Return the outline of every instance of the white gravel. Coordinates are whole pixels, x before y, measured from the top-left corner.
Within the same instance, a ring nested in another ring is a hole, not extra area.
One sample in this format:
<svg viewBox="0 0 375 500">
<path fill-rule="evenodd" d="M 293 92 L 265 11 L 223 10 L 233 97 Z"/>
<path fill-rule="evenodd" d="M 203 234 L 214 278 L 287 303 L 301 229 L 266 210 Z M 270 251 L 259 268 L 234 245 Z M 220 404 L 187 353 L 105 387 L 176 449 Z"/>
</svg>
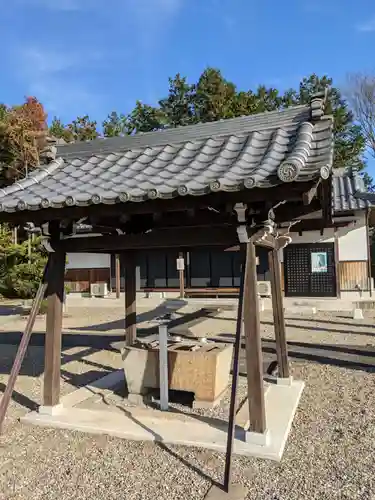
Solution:
<svg viewBox="0 0 375 500">
<path fill-rule="evenodd" d="M 155 499 L 202 500 L 212 480 L 221 480 L 224 462 L 223 455 L 205 450 L 176 447 L 163 447 L 149 443 L 138 443 L 102 436 L 97 436 L 24 426 L 15 422 L 15 418 L 25 409 L 13 402 L 6 434 L 0 438 L 0 500 L 88 500 L 92 498 L 99 500 L 148 500 Z M 233 480 L 247 485 L 249 489 L 247 500 L 375 500 L 374 464 L 375 460 L 375 369 L 355 370 L 348 364 L 344 369 L 336 366 L 301 361 L 292 363 L 293 377 L 305 380 L 306 386 L 293 426 L 282 462 L 278 464 L 272 462 L 238 457 L 234 459 Z M 374 313 L 366 311 L 364 320 L 356 322 L 339 313 L 320 313 L 315 317 L 288 315 L 288 340 L 316 343 L 375 346 Z M 19 379 L 17 391 L 31 399 L 37 394 L 36 380 L 25 374 Z M 76 360 L 66 363 L 65 369 L 73 374 L 107 369 Z M 105 367 L 117 365 L 115 353 L 93 352 L 89 360 Z M 0 382 L 7 381 L 4 373 L 9 367 L 9 353 L 0 346 Z M 28 358 L 31 374 L 38 374 L 42 357 L 40 352 Z M 222 332 L 233 332 L 232 321 L 224 320 L 221 325 Z M 263 324 L 263 337 L 272 337 L 272 325 Z M 266 312 L 261 319 L 267 323 L 273 317 Z M 115 313 L 107 311 L 107 322 Z M 80 354 L 73 350 L 67 354 Z M 211 329 L 209 322 L 204 328 Z"/>
</svg>

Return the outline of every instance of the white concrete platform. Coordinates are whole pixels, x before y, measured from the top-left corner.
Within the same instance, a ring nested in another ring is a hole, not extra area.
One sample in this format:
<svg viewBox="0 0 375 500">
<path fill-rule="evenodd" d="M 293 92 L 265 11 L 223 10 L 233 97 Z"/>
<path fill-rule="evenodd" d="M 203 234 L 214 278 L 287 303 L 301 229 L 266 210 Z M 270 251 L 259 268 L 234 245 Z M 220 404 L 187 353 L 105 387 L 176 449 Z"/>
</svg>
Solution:
<svg viewBox="0 0 375 500">
<path fill-rule="evenodd" d="M 105 434 L 121 438 L 139 441 L 156 441 L 169 444 L 201 447 L 221 452 L 226 451 L 227 428 L 226 423 L 186 414 L 183 419 L 171 412 L 161 412 L 157 410 L 145 409 L 136 410 L 124 407 L 120 408 L 116 411 L 102 410 L 96 410 L 65 406 L 59 412 L 51 414 L 32 412 L 21 418 L 21 422 L 35 425 L 79 431 L 96 434 Z M 268 435 L 267 444 L 263 445 L 253 443 L 247 439 L 245 431 L 239 427 L 236 428 L 234 447 L 234 452 L 239 455 L 252 456 L 280 461 L 285 447 L 295 413 L 305 384 L 300 381 L 293 381 L 288 387 L 272 383 L 265 398 Z M 82 391 L 79 398 L 72 396 L 66 399 L 65 403 L 81 400 Z"/>
</svg>

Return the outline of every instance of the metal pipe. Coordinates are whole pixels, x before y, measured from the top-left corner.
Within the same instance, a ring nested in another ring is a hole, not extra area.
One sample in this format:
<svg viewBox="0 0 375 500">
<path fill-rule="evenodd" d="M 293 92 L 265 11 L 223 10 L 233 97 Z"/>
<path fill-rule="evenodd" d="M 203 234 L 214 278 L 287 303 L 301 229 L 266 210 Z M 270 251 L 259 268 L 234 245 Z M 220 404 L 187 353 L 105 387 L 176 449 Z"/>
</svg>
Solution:
<svg viewBox="0 0 375 500">
<path fill-rule="evenodd" d="M 159 326 L 159 361 L 160 395 L 160 409 L 163 411 L 168 411 L 169 407 L 169 399 L 168 376 L 168 326 L 167 322 L 163 321 Z"/>
</svg>

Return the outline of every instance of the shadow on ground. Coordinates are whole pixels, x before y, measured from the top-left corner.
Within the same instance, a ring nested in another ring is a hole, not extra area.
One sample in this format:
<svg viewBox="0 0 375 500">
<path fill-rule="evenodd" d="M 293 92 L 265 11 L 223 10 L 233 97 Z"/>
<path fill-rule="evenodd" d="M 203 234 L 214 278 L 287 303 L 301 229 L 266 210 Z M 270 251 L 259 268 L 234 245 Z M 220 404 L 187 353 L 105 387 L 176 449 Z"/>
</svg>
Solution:
<svg viewBox="0 0 375 500">
<path fill-rule="evenodd" d="M 374 346 L 322 344 L 303 342 L 288 341 L 288 354 L 290 359 L 307 361 L 354 369 L 359 369 L 371 372 L 375 372 L 375 350 Z M 268 339 L 262 339 L 262 348 L 263 356 L 271 355 L 276 356 L 276 346 L 275 341 Z M 234 342 L 234 336 L 230 334 L 222 334 L 214 339 L 215 341 L 230 342 Z M 245 349 L 245 344 L 242 344 L 242 348 Z"/>
</svg>

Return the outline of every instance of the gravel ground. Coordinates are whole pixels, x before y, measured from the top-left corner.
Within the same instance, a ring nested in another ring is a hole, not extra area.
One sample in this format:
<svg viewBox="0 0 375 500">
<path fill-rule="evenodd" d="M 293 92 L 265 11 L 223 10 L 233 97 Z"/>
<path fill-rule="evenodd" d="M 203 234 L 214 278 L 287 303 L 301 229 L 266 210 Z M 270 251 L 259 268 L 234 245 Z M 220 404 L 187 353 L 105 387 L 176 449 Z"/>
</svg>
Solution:
<svg viewBox="0 0 375 500">
<path fill-rule="evenodd" d="M 185 420 L 187 416 L 202 416 L 227 422 L 229 417 L 230 397 L 230 387 L 228 389 L 218 405 L 212 408 L 203 409 L 199 408 L 192 408 L 190 398 L 186 398 L 182 393 L 174 397 L 170 395 L 170 400 L 169 405 L 171 410 L 176 411 L 168 413 L 163 413 L 162 417 Z M 118 387 L 112 392 L 100 396 L 96 395 L 84 401 L 78 405 L 80 408 L 93 409 L 100 411 L 105 411 L 118 408 L 134 408 L 138 407 L 134 403 L 127 401 L 124 387 Z M 237 392 L 237 407 L 239 410 L 247 397 L 247 382 L 245 377 L 239 377 Z M 150 408 L 159 411 L 159 404 L 154 402 L 146 402 L 144 408 Z M 154 395 L 157 397 L 157 390 Z M 181 401 L 182 397 L 186 401 Z"/>
<path fill-rule="evenodd" d="M 130 442 L 113 438 L 24 426 L 15 421 L 25 408 L 13 402 L 5 435 L 0 438 L 0 500 L 87 500 L 92 498 L 110 500 L 125 498 L 129 500 L 174 499 L 202 500 L 212 481 L 221 480 L 225 456 L 206 450 Z M 375 500 L 375 479 L 373 474 L 375 459 L 375 367 L 369 368 L 365 371 L 307 362 L 292 362 L 293 377 L 305 380 L 306 385 L 282 462 L 278 464 L 268 461 L 236 457 L 234 461 L 233 480 L 247 485 L 249 489 L 248 500 L 302 500 L 306 499 Z M 366 311 L 364 320 L 356 322 L 340 313 L 320 313 L 315 317 L 288 315 L 288 340 L 328 344 L 375 345 L 375 336 L 373 332 L 374 314 Z M 40 380 L 29 376 L 40 374 L 42 355 L 32 348 L 17 387 L 18 392 L 32 400 L 40 387 Z M 102 372 L 119 362 L 116 353 L 95 352 L 86 358 L 100 367 L 74 359 L 66 362 L 64 368 L 72 374 L 96 371 Z M 6 381 L 10 353 L 0 347 L 0 382 Z M 262 315 L 264 337 L 272 337 L 271 315 L 267 312 Z M 233 332 L 232 323 L 224 319 L 221 324 L 222 333 Z M 80 355 L 78 347 L 63 353 L 69 356 Z M 111 321 L 115 311 L 107 311 L 105 321 Z"/>
<path fill-rule="evenodd" d="M 65 395 L 95 380 L 116 369 L 121 368 L 121 359 L 119 353 L 112 351 L 97 350 L 84 347 L 75 347 L 67 349 L 63 349 L 62 362 L 61 394 Z M 41 395 L 44 364 L 44 347 L 29 347 L 16 384 L 15 390 L 5 422 L 6 426 L 13 424 L 16 420 L 25 413 L 25 408 L 35 409 L 41 400 Z M 0 345 L 0 393 L 4 390 L 17 350 L 17 346 L 9 345 Z"/>
</svg>

